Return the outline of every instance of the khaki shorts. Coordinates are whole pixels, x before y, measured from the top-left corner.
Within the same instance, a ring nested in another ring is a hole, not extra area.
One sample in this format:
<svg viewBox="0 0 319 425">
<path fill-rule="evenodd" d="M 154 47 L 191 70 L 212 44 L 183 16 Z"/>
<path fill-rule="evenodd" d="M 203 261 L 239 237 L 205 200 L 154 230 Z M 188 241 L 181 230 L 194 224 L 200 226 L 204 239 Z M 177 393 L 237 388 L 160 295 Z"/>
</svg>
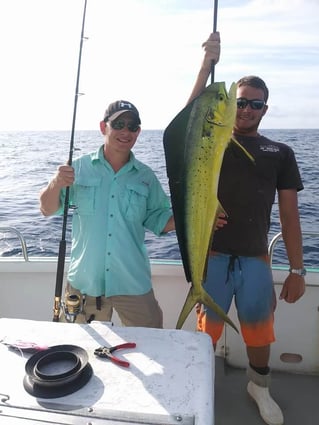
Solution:
<svg viewBox="0 0 319 425">
<path fill-rule="evenodd" d="M 77 295 L 81 298 L 81 303 L 80 307 L 81 311 L 76 317 L 75 323 L 89 323 L 93 320 L 112 322 L 113 308 L 117 313 L 123 326 L 163 328 L 163 313 L 156 299 L 152 290 L 146 294 L 136 296 L 132 295 L 128 296 L 121 295 L 121 296 L 102 297 L 83 296 L 78 290 L 74 288 L 68 282 L 65 292 L 65 301 L 71 295 Z M 62 311 L 60 319 L 61 322 L 66 322 L 64 313 Z"/>
</svg>

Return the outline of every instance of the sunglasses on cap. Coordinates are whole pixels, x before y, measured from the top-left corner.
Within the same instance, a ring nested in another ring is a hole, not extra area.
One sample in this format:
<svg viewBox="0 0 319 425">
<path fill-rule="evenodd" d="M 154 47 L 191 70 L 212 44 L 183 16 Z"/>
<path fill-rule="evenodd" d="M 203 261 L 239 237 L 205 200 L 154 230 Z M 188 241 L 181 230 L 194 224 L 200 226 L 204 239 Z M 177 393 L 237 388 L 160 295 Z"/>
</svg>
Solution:
<svg viewBox="0 0 319 425">
<path fill-rule="evenodd" d="M 237 108 L 242 109 L 246 108 L 248 104 L 253 110 L 259 110 L 263 108 L 265 104 L 265 101 L 263 100 L 255 99 L 249 100 L 245 98 L 238 98 L 237 101 Z"/>
<path fill-rule="evenodd" d="M 113 120 L 115 121 L 110 121 L 110 123 L 111 127 L 115 130 L 121 130 L 125 128 L 125 127 L 131 132 L 137 132 L 140 127 L 140 125 L 136 122 L 133 121 L 133 122 L 122 120 Z"/>
</svg>

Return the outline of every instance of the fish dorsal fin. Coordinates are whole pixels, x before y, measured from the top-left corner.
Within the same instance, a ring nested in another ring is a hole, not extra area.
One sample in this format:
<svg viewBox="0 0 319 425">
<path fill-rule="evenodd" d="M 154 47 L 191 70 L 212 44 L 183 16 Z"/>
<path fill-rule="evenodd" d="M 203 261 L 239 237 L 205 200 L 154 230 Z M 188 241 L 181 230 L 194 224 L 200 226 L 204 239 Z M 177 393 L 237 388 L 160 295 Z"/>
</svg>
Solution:
<svg viewBox="0 0 319 425">
<path fill-rule="evenodd" d="M 244 153 L 250 160 L 254 164 L 255 164 L 255 160 L 253 156 L 233 137 L 231 137 L 231 142 L 235 143 Z"/>
</svg>

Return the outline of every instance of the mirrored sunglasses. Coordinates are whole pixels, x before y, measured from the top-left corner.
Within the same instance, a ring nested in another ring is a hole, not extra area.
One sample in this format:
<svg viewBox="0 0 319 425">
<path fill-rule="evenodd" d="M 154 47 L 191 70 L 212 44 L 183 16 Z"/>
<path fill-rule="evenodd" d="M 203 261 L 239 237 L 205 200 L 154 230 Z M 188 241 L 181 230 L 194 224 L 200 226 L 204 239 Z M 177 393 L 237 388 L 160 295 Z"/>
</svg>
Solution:
<svg viewBox="0 0 319 425">
<path fill-rule="evenodd" d="M 110 124 L 113 129 L 117 130 L 121 130 L 125 128 L 125 127 L 131 132 L 137 132 L 140 127 L 140 125 L 136 122 L 121 120 L 113 120 L 115 121 L 110 121 Z"/>
<path fill-rule="evenodd" d="M 263 108 L 265 104 L 265 101 L 263 100 L 255 99 L 249 100 L 245 98 L 238 98 L 237 101 L 237 108 L 242 109 L 246 108 L 248 104 L 253 110 L 259 110 Z"/>
</svg>

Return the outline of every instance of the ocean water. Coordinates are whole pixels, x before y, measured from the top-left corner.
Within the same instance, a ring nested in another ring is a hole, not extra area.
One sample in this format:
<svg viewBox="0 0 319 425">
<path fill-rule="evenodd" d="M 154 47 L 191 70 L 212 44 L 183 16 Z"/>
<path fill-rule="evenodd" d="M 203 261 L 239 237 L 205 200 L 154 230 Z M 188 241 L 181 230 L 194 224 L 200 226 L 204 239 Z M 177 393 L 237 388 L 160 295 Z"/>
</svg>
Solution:
<svg viewBox="0 0 319 425">
<path fill-rule="evenodd" d="M 0 132 L 0 228 L 14 227 L 22 233 L 26 241 L 29 256 L 57 256 L 62 233 L 62 217 L 44 217 L 40 214 L 38 198 L 41 189 L 53 175 L 60 164 L 66 163 L 69 155 L 70 135 L 69 131 L 47 132 Z M 318 150 L 319 130 L 264 130 L 260 133 L 274 140 L 286 143 L 294 149 L 304 183 L 305 189 L 299 193 L 300 216 L 304 237 L 305 265 L 319 267 L 319 237 L 315 238 L 306 234 L 310 232 L 319 232 L 319 157 Z M 162 140 L 163 130 L 143 130 L 134 148 L 134 152 L 137 158 L 151 166 L 161 182 L 165 190 L 169 195 Z M 147 232 L 145 241 L 150 257 L 157 259 L 181 259 L 175 232 L 159 238 Z M 104 141 L 98 131 L 79 131 L 75 133 L 73 158 L 96 149 Z M 21 256 L 21 246 L 15 235 L 0 230 L 0 256 Z M 278 211 L 276 200 L 273 210 L 269 240 L 280 230 Z M 273 263 L 288 264 L 282 242 L 278 242 L 275 249 Z M 68 255 L 70 248 L 71 210 L 68 216 L 66 238 Z"/>
</svg>

